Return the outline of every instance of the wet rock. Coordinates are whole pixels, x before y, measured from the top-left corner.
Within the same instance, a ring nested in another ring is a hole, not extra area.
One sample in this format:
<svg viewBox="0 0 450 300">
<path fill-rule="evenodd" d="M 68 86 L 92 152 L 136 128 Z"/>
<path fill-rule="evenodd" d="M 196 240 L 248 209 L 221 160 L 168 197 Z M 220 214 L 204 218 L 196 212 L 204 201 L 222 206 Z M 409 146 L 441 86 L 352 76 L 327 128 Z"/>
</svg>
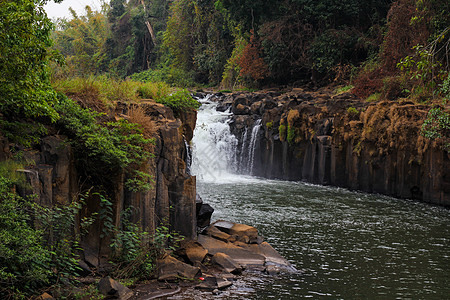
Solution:
<svg viewBox="0 0 450 300">
<path fill-rule="evenodd" d="M 284 258 L 267 242 L 264 242 L 260 244 L 247 244 L 242 247 L 247 250 L 265 257 L 265 261 L 266 269 L 268 265 L 273 265 L 284 272 L 290 273 L 294 273 L 299 272 Z"/>
<path fill-rule="evenodd" d="M 224 112 L 228 110 L 232 105 L 232 101 L 231 100 L 227 101 L 226 100 L 221 102 L 217 105 L 216 110 L 220 112 Z"/>
<path fill-rule="evenodd" d="M 211 262 L 217 265 L 227 272 L 230 273 L 234 274 L 238 274 L 242 273 L 242 269 L 239 264 L 235 261 L 229 256 L 223 253 L 217 253 L 211 258 Z"/>
<path fill-rule="evenodd" d="M 209 204 L 202 203 L 200 208 L 197 214 L 197 226 L 200 228 L 204 228 L 210 225 L 211 219 L 211 217 L 214 211 L 214 207 L 213 209 Z"/>
<path fill-rule="evenodd" d="M 204 281 L 197 285 L 195 288 L 198 289 L 209 291 L 222 290 L 227 288 L 233 285 L 233 283 L 224 278 L 220 277 L 212 276 L 207 275 L 209 276 L 205 276 Z"/>
<path fill-rule="evenodd" d="M 217 278 L 217 286 L 219 290 L 222 290 L 227 288 L 233 285 L 233 283 L 223 278 Z"/>
<path fill-rule="evenodd" d="M 133 296 L 133 292 L 129 289 L 118 282 L 112 279 L 108 276 L 101 279 L 98 285 L 98 289 L 100 293 L 106 296 L 113 297 L 116 299 L 122 300 L 126 300 L 132 297 Z"/>
<path fill-rule="evenodd" d="M 270 265 L 266 265 L 266 267 L 265 272 L 269 275 L 274 276 L 272 275 L 276 275 L 280 273 L 280 269 L 279 267 L 275 265 L 269 264 Z"/>
<path fill-rule="evenodd" d="M 180 277 L 183 278 L 193 279 L 201 273 L 199 268 L 189 265 L 178 260 L 173 257 L 168 255 L 165 258 L 157 260 L 158 280 L 163 281 L 173 281 L 179 279 Z"/>
</svg>

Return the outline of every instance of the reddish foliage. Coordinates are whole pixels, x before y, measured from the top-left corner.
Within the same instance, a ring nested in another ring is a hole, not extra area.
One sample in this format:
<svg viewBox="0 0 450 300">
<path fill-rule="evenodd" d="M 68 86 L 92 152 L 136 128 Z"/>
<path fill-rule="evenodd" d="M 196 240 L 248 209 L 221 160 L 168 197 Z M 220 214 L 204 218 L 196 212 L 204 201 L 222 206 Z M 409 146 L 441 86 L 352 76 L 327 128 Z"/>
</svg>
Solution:
<svg viewBox="0 0 450 300">
<path fill-rule="evenodd" d="M 423 11 L 416 9 L 416 0 L 398 0 L 392 4 L 391 8 L 388 14 L 388 24 L 389 28 L 384 41 L 383 50 L 381 55 L 384 71 L 388 73 L 395 73 L 397 70 L 397 63 L 399 63 L 401 59 L 413 53 L 415 51 L 411 48 L 418 44 L 425 45 L 430 34 L 428 27 L 428 18 Z M 412 22 L 412 17 L 416 17 L 414 22 Z"/>
<path fill-rule="evenodd" d="M 428 26 L 428 17 L 425 11 L 416 9 L 416 0 L 398 0 L 393 3 L 388 14 L 388 30 L 384 39 L 383 48 L 381 54 L 381 64 L 374 70 L 361 72 L 355 80 L 354 85 L 353 93 L 360 97 L 365 98 L 376 92 L 380 92 L 383 86 L 383 77 L 392 76 L 399 73 L 397 65 L 403 58 L 414 53 L 413 46 L 420 44 L 425 45 L 430 34 Z"/>
<path fill-rule="evenodd" d="M 239 62 L 240 68 L 241 66 L 240 76 L 249 77 L 255 80 L 259 80 L 265 78 L 268 74 L 268 68 L 265 62 L 260 56 L 260 43 L 254 35 L 253 30 L 251 35 L 250 42 L 244 49 Z"/>
<path fill-rule="evenodd" d="M 381 69 L 378 68 L 374 70 L 369 72 L 363 72 L 358 75 L 354 82 L 354 88 L 352 92 L 357 96 L 361 98 L 366 98 L 372 94 L 380 91 L 383 85 L 383 79 L 382 81 L 383 75 Z"/>
</svg>

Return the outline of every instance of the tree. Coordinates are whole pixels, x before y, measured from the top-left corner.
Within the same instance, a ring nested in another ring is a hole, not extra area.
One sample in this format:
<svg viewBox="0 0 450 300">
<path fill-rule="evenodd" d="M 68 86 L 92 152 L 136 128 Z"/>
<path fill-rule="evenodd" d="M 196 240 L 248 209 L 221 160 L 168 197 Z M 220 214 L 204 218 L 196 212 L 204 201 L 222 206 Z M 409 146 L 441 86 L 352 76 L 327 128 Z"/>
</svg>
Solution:
<svg viewBox="0 0 450 300">
<path fill-rule="evenodd" d="M 52 44 L 49 34 L 52 28 L 52 23 L 46 15 L 43 6 L 47 0 L 24 0 L 10 1 L 0 0 L 0 111 L 3 115 L 0 120 L 4 126 L 6 117 L 10 119 L 15 116 L 30 117 L 48 117 L 52 120 L 56 120 L 58 115 L 51 105 L 56 101 L 56 95 L 50 85 L 48 64 L 52 54 L 47 48 Z"/>
</svg>

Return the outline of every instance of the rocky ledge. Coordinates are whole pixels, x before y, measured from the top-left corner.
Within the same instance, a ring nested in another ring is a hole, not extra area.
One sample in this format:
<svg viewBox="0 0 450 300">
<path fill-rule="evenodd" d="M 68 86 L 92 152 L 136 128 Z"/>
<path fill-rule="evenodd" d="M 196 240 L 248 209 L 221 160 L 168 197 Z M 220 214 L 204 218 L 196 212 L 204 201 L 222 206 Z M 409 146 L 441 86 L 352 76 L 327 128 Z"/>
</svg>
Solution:
<svg viewBox="0 0 450 300">
<path fill-rule="evenodd" d="M 274 275 L 285 273 L 294 273 L 298 271 L 258 234 L 257 229 L 248 225 L 219 220 L 209 226 L 200 233 L 196 241 L 192 240 L 183 242 L 180 248 L 157 261 L 157 279 L 136 287 L 134 295 L 127 298 L 118 297 L 122 299 L 154 299 L 171 295 L 180 292 L 183 288 L 192 287 L 208 293 L 218 294 L 222 290 L 232 286 L 234 281 L 247 272 L 259 272 Z"/>
</svg>

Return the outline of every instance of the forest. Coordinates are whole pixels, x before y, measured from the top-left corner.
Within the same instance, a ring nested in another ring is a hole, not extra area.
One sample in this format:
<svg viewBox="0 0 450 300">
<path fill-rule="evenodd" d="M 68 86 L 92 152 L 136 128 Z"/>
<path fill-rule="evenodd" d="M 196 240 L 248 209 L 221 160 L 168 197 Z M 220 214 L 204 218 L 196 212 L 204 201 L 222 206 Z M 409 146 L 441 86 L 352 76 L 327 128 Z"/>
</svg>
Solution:
<svg viewBox="0 0 450 300">
<path fill-rule="evenodd" d="M 116 255 L 115 265 L 128 271 L 125 277 L 137 280 L 153 271 L 156 257 L 169 246 L 164 239 L 177 240 L 163 223 L 152 234 L 130 223 L 118 226 L 112 222 L 112 193 L 115 177 L 124 176 L 129 191 L 142 192 L 151 190 L 154 183 L 150 175 L 138 167 L 155 155 L 155 127 L 138 110 L 128 118 L 115 118 L 113 106 L 120 101 L 133 103 L 142 99 L 151 99 L 171 109 L 177 118 L 187 111 L 195 111 L 201 105 L 191 97 L 191 92 L 214 91 L 228 92 L 301 87 L 313 90 L 329 85 L 340 92 L 348 92 L 364 101 L 410 101 L 424 106 L 429 112 L 423 123 L 421 133 L 425 138 L 439 142 L 445 152 L 450 152 L 450 1 L 446 0 L 338 0 L 241 0 L 128 0 L 104 1 L 101 11 L 96 11 L 87 6 L 83 15 L 72 12 L 72 18 L 49 20 L 43 8 L 47 0 L 0 1 L 0 131 L 0 287 L 0 298 L 23 299 L 72 280 L 79 272 L 77 261 L 81 232 L 73 233 L 74 224 L 90 227 L 96 218 L 109 225 L 108 233 L 115 236 L 111 243 Z M 61 134 L 68 137 L 65 143 L 74 148 L 77 167 L 85 171 L 80 177 L 91 185 L 73 202 L 53 209 L 37 205 L 33 198 L 18 194 L 28 187 L 22 170 L 34 165 L 24 153 L 42 150 L 42 137 Z M 75 220 L 86 200 L 96 198 L 102 207 L 102 214 Z M 143 250 L 140 246 L 151 237 L 157 241 Z"/>
</svg>

